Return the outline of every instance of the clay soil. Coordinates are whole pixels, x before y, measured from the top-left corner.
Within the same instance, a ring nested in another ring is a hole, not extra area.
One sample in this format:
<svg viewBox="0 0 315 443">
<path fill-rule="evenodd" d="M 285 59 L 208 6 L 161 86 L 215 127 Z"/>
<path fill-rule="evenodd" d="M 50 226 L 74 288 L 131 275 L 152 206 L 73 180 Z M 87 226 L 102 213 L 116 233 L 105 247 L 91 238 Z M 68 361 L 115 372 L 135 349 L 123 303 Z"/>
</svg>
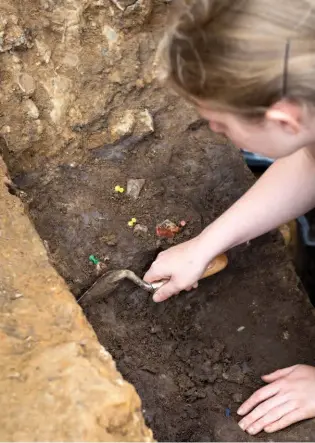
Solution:
<svg viewBox="0 0 315 443">
<path fill-rule="evenodd" d="M 84 309 L 101 342 L 116 360 L 118 368 L 126 379 L 134 384 L 143 401 L 143 414 L 158 441 L 254 441 L 238 429 L 236 411 L 239 404 L 261 385 L 260 375 L 277 368 L 297 363 L 314 363 L 315 320 L 311 306 L 298 281 L 279 234 L 274 232 L 229 252 L 229 266 L 225 271 L 202 282 L 197 290 L 179 295 L 162 304 L 153 304 L 150 295 L 128 283 L 122 283 L 119 288 L 105 299 L 89 303 Z M 104 158 L 92 154 L 79 164 L 68 163 L 54 167 L 43 167 L 15 175 L 14 180 L 19 189 L 24 191 L 30 214 L 49 252 L 51 260 L 77 297 L 97 279 L 97 269 L 88 259 L 92 253 L 110 269 L 129 268 L 142 275 L 159 251 L 170 246 L 170 242 L 160 242 L 155 233 L 155 225 L 167 218 L 174 221 L 187 220 L 187 226 L 174 242 L 181 242 L 194 236 L 231 204 L 253 183 L 253 178 L 238 152 L 221 140 L 214 139 L 208 128 L 201 123 L 190 127 L 179 136 L 162 142 L 145 140 L 135 149 L 121 150 L 121 155 Z M 307 441 L 315 439 L 315 422 L 309 421 L 272 436 L 261 435 L 259 439 L 273 441 Z M 125 187 L 128 178 L 144 178 L 146 182 L 138 200 L 131 200 L 125 194 L 117 195 L 113 190 L 117 184 Z M 139 223 L 148 227 L 148 235 L 136 236 L 127 224 L 131 217 L 136 217 Z"/>
</svg>

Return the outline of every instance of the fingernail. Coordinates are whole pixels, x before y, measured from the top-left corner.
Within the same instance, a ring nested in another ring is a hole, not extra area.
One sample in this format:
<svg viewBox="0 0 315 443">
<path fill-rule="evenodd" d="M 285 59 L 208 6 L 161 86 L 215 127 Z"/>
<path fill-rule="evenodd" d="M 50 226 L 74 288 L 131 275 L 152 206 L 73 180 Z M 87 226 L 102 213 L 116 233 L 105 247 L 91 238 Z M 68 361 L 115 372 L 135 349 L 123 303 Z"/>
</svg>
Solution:
<svg viewBox="0 0 315 443">
<path fill-rule="evenodd" d="M 240 428 L 244 431 L 245 429 L 245 424 L 241 422 L 238 423 L 238 424 Z"/>
<path fill-rule="evenodd" d="M 243 415 L 244 411 L 243 413 L 243 410 L 241 406 L 237 411 L 238 416 L 239 415 Z"/>
<path fill-rule="evenodd" d="M 248 428 L 247 432 L 252 435 L 256 434 L 257 432 L 256 428 L 255 427 L 252 427 Z"/>
<path fill-rule="evenodd" d="M 153 296 L 153 300 L 155 303 L 159 303 L 161 300 L 160 301 L 160 296 L 158 294 L 154 294 Z"/>
</svg>

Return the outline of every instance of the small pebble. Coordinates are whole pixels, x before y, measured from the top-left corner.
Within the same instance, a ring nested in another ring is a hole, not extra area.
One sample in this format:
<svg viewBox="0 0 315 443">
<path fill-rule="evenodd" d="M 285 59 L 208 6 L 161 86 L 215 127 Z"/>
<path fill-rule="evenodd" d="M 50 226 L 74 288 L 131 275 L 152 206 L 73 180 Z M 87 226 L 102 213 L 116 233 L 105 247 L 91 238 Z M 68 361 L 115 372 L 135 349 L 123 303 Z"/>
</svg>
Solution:
<svg viewBox="0 0 315 443">
<path fill-rule="evenodd" d="M 39 118 L 39 111 L 37 107 L 34 102 L 30 99 L 28 99 L 25 101 L 25 105 L 27 109 L 27 113 L 28 117 L 35 120 Z"/>
<path fill-rule="evenodd" d="M 290 337 L 290 335 L 288 331 L 284 331 L 283 334 L 283 338 L 284 340 L 288 340 Z"/>
<path fill-rule="evenodd" d="M 33 94 L 35 90 L 35 82 L 32 76 L 26 73 L 21 73 L 18 79 L 18 84 L 20 88 L 25 95 L 29 96 Z"/>
<path fill-rule="evenodd" d="M 134 234 L 138 236 L 146 236 L 148 233 L 148 227 L 144 225 L 139 224 L 135 224 L 137 225 L 134 228 Z"/>
<path fill-rule="evenodd" d="M 127 195 L 134 199 L 136 199 L 138 198 L 143 187 L 145 183 L 145 179 L 129 179 L 127 183 Z"/>
<path fill-rule="evenodd" d="M 18 372 L 12 372 L 8 374 L 8 378 L 12 379 L 16 379 L 21 377 L 21 374 Z"/>
<path fill-rule="evenodd" d="M 159 325 L 155 325 L 157 326 L 153 326 L 150 331 L 152 335 L 153 334 L 154 334 L 158 333 L 162 331 L 162 327 Z"/>
<path fill-rule="evenodd" d="M 246 327 L 242 326 L 238 328 L 237 331 L 238 332 L 242 332 L 242 331 L 246 329 L 244 328 Z"/>
<path fill-rule="evenodd" d="M 232 399 L 233 397 L 233 401 L 235 401 L 237 403 L 241 403 L 243 399 L 243 395 L 240 393 L 234 393 Z"/>
<path fill-rule="evenodd" d="M 96 264 L 96 275 L 100 275 L 102 273 L 107 269 L 107 265 L 104 263 L 100 262 Z"/>
<path fill-rule="evenodd" d="M 103 240 L 107 245 L 112 247 L 117 245 L 118 241 L 117 235 L 113 233 L 110 233 L 105 235 L 101 238 L 102 242 Z"/>
</svg>

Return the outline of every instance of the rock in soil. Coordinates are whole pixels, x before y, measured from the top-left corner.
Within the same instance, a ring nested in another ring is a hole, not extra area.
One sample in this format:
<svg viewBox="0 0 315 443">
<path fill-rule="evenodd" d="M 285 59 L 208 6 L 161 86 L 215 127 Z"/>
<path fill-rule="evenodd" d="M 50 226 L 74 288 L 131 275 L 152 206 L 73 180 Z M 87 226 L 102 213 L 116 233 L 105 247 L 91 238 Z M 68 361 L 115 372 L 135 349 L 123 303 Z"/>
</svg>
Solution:
<svg viewBox="0 0 315 443">
<path fill-rule="evenodd" d="M 134 234 L 137 236 L 147 236 L 148 232 L 148 227 L 140 224 L 136 224 L 136 226 L 134 228 Z"/>
<path fill-rule="evenodd" d="M 138 198 L 145 183 L 145 179 L 129 179 L 127 182 L 127 195 L 134 199 L 136 199 Z"/>
</svg>

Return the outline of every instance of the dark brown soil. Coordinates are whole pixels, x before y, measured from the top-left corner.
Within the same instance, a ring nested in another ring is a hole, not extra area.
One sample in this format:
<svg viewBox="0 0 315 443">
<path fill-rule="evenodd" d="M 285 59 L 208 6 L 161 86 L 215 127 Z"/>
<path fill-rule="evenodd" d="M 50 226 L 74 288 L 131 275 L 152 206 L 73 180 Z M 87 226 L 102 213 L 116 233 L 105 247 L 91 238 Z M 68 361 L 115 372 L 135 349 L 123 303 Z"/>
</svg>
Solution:
<svg viewBox="0 0 315 443">
<path fill-rule="evenodd" d="M 253 441 L 238 428 L 236 409 L 260 384 L 261 374 L 293 363 L 314 363 L 315 318 L 306 295 L 298 287 L 298 281 L 279 234 L 275 232 L 229 252 L 229 266 L 225 271 L 202 282 L 198 290 L 175 297 L 163 304 L 155 305 L 148 294 L 125 282 L 105 300 L 86 306 L 85 311 L 101 342 L 112 354 L 125 378 L 134 384 L 142 399 L 147 424 L 152 427 L 156 439 L 163 441 Z M 17 176 L 14 181 L 27 195 L 31 217 L 50 252 L 51 259 L 77 296 L 97 278 L 95 267 L 87 258 L 92 254 L 102 260 L 109 257 L 108 268 L 130 268 L 142 275 L 160 249 L 170 246 L 166 243 L 158 244 L 155 235 L 155 225 L 167 218 L 175 221 L 188 220 L 187 228 L 177 237 L 176 242 L 183 241 L 199 232 L 243 193 L 254 180 L 236 150 L 224 143 L 214 142 L 208 129 L 203 126 L 187 130 L 178 140 L 155 147 L 144 141 L 137 148 L 111 160 L 92 157 L 81 166 L 67 165 Z M 315 439 L 315 423 L 311 421 L 272 436 L 272 441 L 307 441 Z M 112 191 L 116 184 L 126 187 L 127 178 L 146 178 L 146 183 L 138 201 L 132 201 L 124 194 L 118 196 Z M 133 217 L 150 229 L 147 237 L 136 237 L 126 223 Z M 115 247 L 107 244 L 114 236 L 117 240 Z"/>
</svg>

